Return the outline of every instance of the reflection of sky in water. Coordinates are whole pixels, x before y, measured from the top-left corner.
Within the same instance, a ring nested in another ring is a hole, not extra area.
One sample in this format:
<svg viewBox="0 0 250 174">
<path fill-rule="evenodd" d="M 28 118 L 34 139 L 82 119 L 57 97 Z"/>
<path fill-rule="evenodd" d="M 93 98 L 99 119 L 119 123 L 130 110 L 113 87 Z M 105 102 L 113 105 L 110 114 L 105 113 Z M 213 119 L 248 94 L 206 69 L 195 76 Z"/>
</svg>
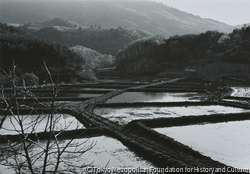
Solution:
<svg viewBox="0 0 250 174">
<path fill-rule="evenodd" d="M 101 95 L 104 95 L 102 94 L 92 94 L 76 93 L 67 93 L 61 92 L 63 93 L 58 93 L 58 97 L 80 97 L 84 98 L 85 96 L 86 98 L 93 97 L 97 97 Z M 50 97 L 53 95 L 50 93 L 41 93 L 36 95 L 38 97 Z"/>
<path fill-rule="evenodd" d="M 101 87 L 103 88 L 95 87 L 97 88 L 93 87 L 69 87 L 71 88 L 67 88 L 63 89 L 66 91 L 67 90 L 96 90 L 101 91 L 112 90 L 116 90 L 116 88 L 109 88 Z"/>
<path fill-rule="evenodd" d="M 145 107 L 123 108 L 97 108 L 93 111 L 97 114 L 110 119 L 110 120 L 121 123 L 122 124 L 126 124 L 131 121 L 133 120 L 144 119 L 151 119 L 165 117 L 177 117 L 193 115 L 195 116 L 204 115 L 208 115 L 220 113 L 233 113 L 250 112 L 250 110 L 247 110 L 239 108 L 230 107 L 217 105 L 212 105 L 214 106 L 200 106 L 178 107 Z"/>
<path fill-rule="evenodd" d="M 84 98 L 97 97 L 102 95 L 104 94 L 93 94 L 77 93 L 71 93 L 63 92 L 59 92 L 57 96 L 58 97 L 79 97 Z M 33 95 L 35 95 L 37 97 L 53 97 L 52 93 L 47 93 L 48 92 L 44 93 L 33 93 Z M 30 95 L 18 94 L 18 97 L 30 97 Z M 6 97 L 9 97 L 9 94 L 7 93 L 6 92 L 4 96 Z M 1 94 L 0 96 L 1 98 Z"/>
<path fill-rule="evenodd" d="M 153 129 L 158 132 L 166 135 L 184 144 L 189 146 L 195 150 L 199 151 L 204 155 L 208 156 L 215 160 L 219 161 L 227 165 L 239 168 L 246 168 L 250 169 L 250 137 L 249 139 L 250 131 L 250 120 L 246 121 L 242 121 L 221 123 L 214 124 L 198 125 L 186 126 L 166 128 L 159 128 Z"/>
<path fill-rule="evenodd" d="M 88 152 L 86 152 L 83 156 L 81 161 L 83 161 L 87 163 L 93 162 L 93 165 L 97 167 L 102 167 L 106 166 L 109 161 L 108 167 L 144 167 L 148 168 L 149 167 L 153 167 L 153 165 L 139 157 L 138 157 L 119 141 L 115 139 L 109 137 L 103 136 L 99 136 L 101 137 L 90 138 L 89 142 L 90 141 L 92 141 L 96 142 L 96 145 Z M 83 142 L 84 140 L 85 139 L 80 139 L 77 141 Z"/>
<path fill-rule="evenodd" d="M 69 159 L 72 164 L 79 166 L 83 165 L 87 165 L 90 167 L 105 167 L 105 166 L 110 168 L 114 167 L 133 168 L 138 168 L 136 167 L 144 168 L 148 168 L 155 167 L 151 163 L 137 156 L 119 141 L 115 139 L 109 137 L 103 136 L 98 137 L 77 139 L 73 143 L 80 145 L 76 148 L 86 147 L 94 145 L 93 148 L 88 151 L 86 151 L 83 155 L 78 158 L 69 158 L 69 154 L 63 154 L 61 158 L 64 159 Z M 0 172 L 7 173 L 14 173 L 13 171 L 11 172 L 4 167 L 0 165 Z M 85 173 L 82 169 L 74 167 L 75 173 Z M 41 149 L 36 148 L 31 150 L 37 154 Z M 75 147 L 66 149 L 69 151 L 75 150 Z M 42 158 L 37 161 L 38 165 L 43 158 Z M 67 144 L 68 140 L 65 140 L 63 143 Z M 60 165 L 62 170 L 64 165 Z M 50 158 L 51 161 L 54 158 Z"/>
<path fill-rule="evenodd" d="M 133 102 L 173 102 L 192 101 L 200 101 L 198 100 L 193 98 L 195 97 L 199 97 L 199 94 L 197 93 L 179 93 L 161 92 L 126 92 L 122 94 L 108 100 L 108 103 Z"/>
<path fill-rule="evenodd" d="M 233 91 L 231 95 L 237 97 L 250 97 L 250 87 L 232 87 Z"/>
<path fill-rule="evenodd" d="M 45 129 L 47 122 L 48 118 L 48 114 L 43 114 L 45 115 L 28 115 L 20 116 L 21 119 L 26 133 L 30 133 L 32 130 L 32 133 L 39 132 L 43 132 Z M 55 129 L 56 131 L 63 130 L 70 130 L 84 128 L 82 124 L 76 119 L 72 116 L 67 114 L 55 114 L 54 117 L 55 122 L 56 120 Z M 20 130 L 20 126 L 18 124 L 18 117 L 16 116 L 7 116 L 3 124 L 2 129 L 0 129 L 0 134 L 18 134 L 18 132 L 14 130 L 17 129 L 15 130 Z M 36 126 L 30 126 L 32 125 L 30 124 L 34 125 Z"/>
</svg>

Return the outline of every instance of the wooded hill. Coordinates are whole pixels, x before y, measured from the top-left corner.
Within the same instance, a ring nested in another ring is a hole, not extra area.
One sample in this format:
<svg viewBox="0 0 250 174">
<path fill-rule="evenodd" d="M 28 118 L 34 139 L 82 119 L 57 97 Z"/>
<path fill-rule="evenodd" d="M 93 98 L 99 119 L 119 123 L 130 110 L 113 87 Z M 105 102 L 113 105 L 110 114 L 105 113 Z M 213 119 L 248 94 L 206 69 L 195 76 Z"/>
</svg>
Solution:
<svg viewBox="0 0 250 174">
<path fill-rule="evenodd" d="M 17 75 L 21 78 L 24 73 L 31 73 L 38 77 L 40 82 L 48 78 L 43 63 L 43 58 L 54 78 L 59 74 L 59 81 L 70 82 L 81 81 L 85 79 L 91 80 L 96 79 L 95 75 L 95 71 L 99 68 L 114 66 L 114 60 L 118 71 L 122 74 L 139 74 L 150 75 L 163 74 L 167 71 L 175 73 L 178 70 L 183 71 L 186 69 L 197 70 L 196 77 L 208 80 L 214 80 L 222 76 L 227 76 L 246 79 L 249 79 L 250 69 L 250 26 L 245 26 L 230 33 L 226 34 L 215 31 L 209 31 L 199 34 L 191 34 L 180 36 L 174 36 L 167 39 L 158 35 L 149 37 L 145 37 L 134 40 L 137 36 L 133 38 L 131 43 L 125 46 L 116 54 L 116 58 L 79 45 L 69 48 L 61 44 L 39 38 L 22 30 L 16 28 L 5 24 L 0 24 L 1 38 L 0 53 L 1 59 L 0 65 L 5 71 L 9 72 L 14 60 L 17 65 Z M 83 28 L 77 28 L 58 26 L 48 27 L 40 30 L 35 30 L 38 32 L 45 29 L 50 29 L 56 33 L 64 32 L 71 36 L 76 36 L 72 38 L 72 42 L 85 33 L 95 30 L 101 33 L 111 33 L 112 38 L 114 33 L 121 33 L 125 31 L 138 31 L 136 30 L 129 30 L 121 28 L 106 29 L 94 27 L 87 28 L 85 32 Z M 86 37 L 82 37 L 83 42 L 86 41 Z M 107 43 L 106 47 L 110 47 L 111 43 Z M 57 36 L 51 33 L 51 38 Z M 91 36 L 96 38 L 96 33 Z M 50 36 L 46 34 L 46 37 Z"/>
<path fill-rule="evenodd" d="M 96 71 L 97 73 L 99 69 L 113 67 L 115 66 L 115 57 L 111 55 L 102 54 L 94 50 L 81 46 L 73 46 L 75 47 L 70 47 L 70 51 L 71 50 L 76 53 L 85 61 L 84 67 L 85 68 L 83 69 L 90 73 L 88 73 L 85 75 L 89 74 L 88 77 L 92 80 L 96 78 L 95 75 Z M 91 75 L 92 73 L 92 77 Z"/>
<path fill-rule="evenodd" d="M 209 31 L 196 35 L 173 36 L 166 40 L 153 38 L 139 40 L 128 45 L 123 50 L 119 51 L 116 57 L 116 65 L 121 72 L 130 74 L 151 72 L 156 74 L 163 71 L 178 69 L 187 69 L 199 70 L 196 76 L 209 80 L 213 80 L 222 76 L 229 76 L 249 79 L 250 71 L 250 26 L 246 26 L 240 29 L 235 29 L 232 33 L 226 34 L 215 31 Z"/>
<path fill-rule="evenodd" d="M 48 42 L 26 33 L 14 27 L 3 24 L 0 23 L 1 42 L 0 43 L 0 57 L 1 61 L 0 67 L 8 73 L 12 70 L 13 63 L 13 59 L 16 65 L 16 75 L 21 78 L 23 74 L 27 73 L 31 73 L 38 77 L 40 82 L 44 80 L 49 78 L 45 68 L 44 63 L 45 62 L 54 80 L 58 80 L 57 76 L 59 73 L 59 81 L 69 82 L 75 79 L 80 81 L 85 79 L 86 75 L 83 68 L 85 63 L 84 59 L 74 52 L 67 47 L 57 43 Z"/>
<path fill-rule="evenodd" d="M 35 30 L 35 31 L 43 28 L 57 26 L 68 28 L 76 28 L 81 26 L 75 22 L 67 20 L 66 20 L 59 18 L 55 18 L 50 20 L 40 22 L 32 23 L 27 23 L 23 25 L 20 25 L 20 28 L 23 30 Z"/>
<path fill-rule="evenodd" d="M 67 28 L 60 26 L 51 26 L 53 27 L 48 27 L 32 32 L 35 36 L 54 42 L 60 43 L 69 47 L 74 47 L 72 46 L 80 45 L 97 51 L 103 54 L 107 54 L 114 55 L 127 44 L 128 44 L 135 40 L 145 37 L 152 36 L 150 33 L 134 29 L 126 29 L 121 27 L 115 28 L 104 28 L 95 26 L 91 26 L 87 28 L 77 27 L 79 28 Z"/>
</svg>

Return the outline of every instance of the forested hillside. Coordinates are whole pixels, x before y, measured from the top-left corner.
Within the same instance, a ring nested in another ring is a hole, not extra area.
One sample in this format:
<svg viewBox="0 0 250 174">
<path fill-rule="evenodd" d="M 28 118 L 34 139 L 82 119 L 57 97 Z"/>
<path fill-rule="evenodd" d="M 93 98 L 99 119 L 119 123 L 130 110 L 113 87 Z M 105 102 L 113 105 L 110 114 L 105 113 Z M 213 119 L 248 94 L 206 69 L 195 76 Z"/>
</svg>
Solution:
<svg viewBox="0 0 250 174">
<path fill-rule="evenodd" d="M 83 67 L 85 63 L 83 59 L 78 55 L 65 46 L 55 43 L 48 42 L 40 39 L 32 35 L 27 34 L 24 32 L 19 30 L 14 27 L 4 24 L 0 24 L 0 31 L 1 35 L 0 50 L 1 68 L 7 72 L 11 71 L 13 64 L 13 59 L 16 65 L 16 73 L 17 77 L 22 78 L 23 74 L 30 73 L 34 74 L 38 78 L 40 82 L 44 81 L 45 79 L 49 79 L 48 75 L 45 69 L 44 62 L 46 63 L 49 70 L 55 80 L 67 82 L 71 82 L 73 77 L 80 81 L 85 78 L 84 71 Z M 59 74 L 59 79 L 56 78 Z"/>
<path fill-rule="evenodd" d="M 115 28 L 104 28 L 97 26 L 91 26 L 87 28 L 77 27 L 79 28 L 65 28 L 57 26 L 47 27 L 31 33 L 36 36 L 50 41 L 54 41 L 60 43 L 69 47 L 74 47 L 72 46 L 80 45 L 97 51 L 103 54 L 107 54 L 116 55 L 117 51 L 121 49 L 125 45 L 131 42 L 140 38 L 151 36 L 152 34 L 138 30 L 134 29 L 126 29 L 121 27 Z"/>
<path fill-rule="evenodd" d="M 164 38 L 159 36 L 156 36 L 148 38 L 143 38 L 135 41 L 126 46 L 116 54 L 116 63 L 117 69 L 118 69 L 123 72 L 129 73 L 154 72 L 156 73 L 161 71 L 164 70 L 164 66 L 160 64 L 158 60 L 162 51 L 161 49 L 161 45 L 165 44 Z"/>
<path fill-rule="evenodd" d="M 114 61 L 115 61 L 115 57 L 111 55 L 102 54 L 94 50 L 80 46 L 75 46 L 70 48 L 70 50 L 71 50 L 77 54 L 83 59 L 85 63 L 83 67 L 84 67 L 85 73 L 85 78 L 87 78 L 90 80 L 95 80 L 96 78 L 96 73 L 99 69 L 104 68 L 111 67 L 115 66 Z"/>
<path fill-rule="evenodd" d="M 27 23 L 23 25 L 20 26 L 20 29 L 24 30 L 28 31 L 26 30 L 31 30 L 31 31 L 35 30 L 36 31 L 43 28 L 57 26 L 68 28 L 74 28 L 79 27 L 79 24 L 75 23 L 77 22 L 69 21 L 59 18 L 55 18 L 53 19 L 40 22 L 32 23 Z"/>
<path fill-rule="evenodd" d="M 246 26 L 240 29 L 236 29 L 231 33 L 225 34 L 214 31 L 209 31 L 196 35 L 174 36 L 157 44 L 152 39 L 139 40 L 127 46 L 117 54 L 117 61 L 116 63 L 120 71 L 128 73 L 137 73 L 145 71 L 157 72 L 165 71 L 171 69 L 183 69 L 187 68 L 191 69 L 198 70 L 197 76 L 211 80 L 215 79 L 221 76 L 232 76 L 244 78 L 249 78 L 250 70 L 250 27 Z M 138 68 L 138 62 L 143 62 L 143 68 Z M 152 67 L 152 60 L 154 64 L 158 66 Z"/>
</svg>

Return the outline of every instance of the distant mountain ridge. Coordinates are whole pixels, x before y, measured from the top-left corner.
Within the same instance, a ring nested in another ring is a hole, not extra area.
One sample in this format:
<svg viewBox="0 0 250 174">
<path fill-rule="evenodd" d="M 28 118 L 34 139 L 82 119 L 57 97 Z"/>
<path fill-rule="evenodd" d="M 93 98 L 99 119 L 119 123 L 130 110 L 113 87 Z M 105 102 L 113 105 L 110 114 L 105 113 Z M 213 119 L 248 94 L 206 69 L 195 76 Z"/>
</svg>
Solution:
<svg viewBox="0 0 250 174">
<path fill-rule="evenodd" d="M 22 26 L 29 29 L 33 29 L 36 30 L 48 27 L 58 26 L 63 27 L 74 28 L 79 27 L 79 23 L 78 25 L 77 23 L 72 21 L 66 20 L 59 18 L 55 18 L 53 19 L 41 22 L 35 23 L 31 23 L 25 24 Z"/>
<path fill-rule="evenodd" d="M 83 26 L 120 27 L 141 29 L 156 34 L 160 34 L 165 37 L 174 36 L 172 35 L 194 34 L 204 32 L 208 30 L 217 30 L 221 32 L 232 32 L 233 27 L 220 22 L 209 19 L 204 19 L 199 17 L 179 10 L 160 3 L 149 1 L 74 1 L 28 1 L 2 0 L 0 10 L 1 10 L 0 17 L 1 22 L 20 23 L 24 24 L 27 23 L 32 23 L 49 20 L 55 18 L 60 18 L 76 22 Z"/>
<path fill-rule="evenodd" d="M 246 26 L 250 26 L 250 23 L 245 23 L 247 24 L 237 25 L 236 24 L 235 28 L 241 28 Z"/>
</svg>

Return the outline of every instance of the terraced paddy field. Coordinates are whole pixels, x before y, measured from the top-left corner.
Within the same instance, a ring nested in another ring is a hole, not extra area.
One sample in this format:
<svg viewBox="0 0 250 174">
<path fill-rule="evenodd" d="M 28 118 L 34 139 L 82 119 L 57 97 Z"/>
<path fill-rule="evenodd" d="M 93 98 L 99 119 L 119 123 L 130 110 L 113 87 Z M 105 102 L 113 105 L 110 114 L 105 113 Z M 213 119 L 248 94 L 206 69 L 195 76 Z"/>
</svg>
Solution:
<svg viewBox="0 0 250 174">
<path fill-rule="evenodd" d="M 177 141 L 190 147 L 206 156 L 208 156 L 215 160 L 236 168 L 246 168 L 250 169 L 250 141 L 249 137 L 250 127 L 250 119 L 245 121 L 228 122 L 213 124 L 206 124 L 185 126 L 162 128 L 155 128 L 154 130 L 160 133 L 172 138 Z"/>
<path fill-rule="evenodd" d="M 112 121 L 117 122 L 120 124 L 124 125 L 128 123 L 133 120 L 153 119 L 160 118 L 172 118 L 190 116 L 195 116 L 199 117 L 201 115 L 223 114 L 234 113 L 241 113 L 250 112 L 250 110 L 226 106 L 216 105 L 212 105 L 210 106 L 198 106 L 176 107 L 131 107 L 121 108 L 117 107 L 107 108 L 95 108 L 94 113 L 103 117 L 107 118 Z"/>
<path fill-rule="evenodd" d="M 69 99 L 57 102 L 62 108 L 57 111 L 65 114 L 55 114 L 60 118 L 56 127 L 57 130 L 64 130 L 69 136 L 74 134 L 76 129 L 84 129 L 89 130 L 85 137 L 76 139 L 74 143 L 89 142 L 95 146 L 88 151 L 78 160 L 71 160 L 76 164 L 83 165 L 83 162 L 89 166 L 100 167 L 141 167 L 146 168 L 155 167 L 224 167 L 229 166 L 241 168 L 249 168 L 249 147 L 249 143 L 247 139 L 249 132 L 250 109 L 245 109 L 249 106 L 236 105 L 222 101 L 206 101 L 208 95 L 201 88 L 205 85 L 188 84 L 189 91 L 183 92 L 186 84 L 173 84 L 176 79 L 172 79 L 167 81 L 161 81 L 154 83 L 132 83 L 108 84 L 80 85 L 71 89 L 69 85 L 66 85 L 68 92 L 60 95 Z M 0 130 L 2 135 L 10 134 L 8 125 L 13 125 L 6 117 L 4 128 Z M 24 119 L 24 123 L 29 123 L 39 118 L 39 115 L 31 115 Z M 46 122 L 41 118 L 41 125 L 36 126 L 36 132 L 43 131 Z M 66 129 L 65 125 L 71 123 Z M 90 99 L 81 100 L 85 97 Z M 99 92 L 95 93 L 97 87 Z M 68 142 L 67 138 L 63 141 Z M 76 173 L 83 172 L 78 170 Z M 112 93 L 107 91 L 111 89 Z M 174 91 L 177 86 L 178 90 Z"/>
<path fill-rule="evenodd" d="M 100 168 L 139 168 L 137 167 L 144 168 L 149 168 L 156 167 L 151 163 L 138 156 L 117 140 L 113 138 L 105 136 L 96 136 L 98 137 L 93 137 L 77 139 L 76 138 L 72 145 L 77 145 L 77 149 L 83 149 L 87 150 L 82 156 L 75 158 L 74 155 L 70 156 L 65 155 L 61 157 L 66 160 L 70 157 L 70 162 L 73 166 L 70 168 L 64 168 L 62 164 L 61 171 L 66 169 L 76 173 L 87 173 L 92 171 L 91 167 Z M 0 172 L 5 173 L 15 173 L 12 168 L 0 165 Z M 37 153 L 42 149 L 34 148 L 33 147 L 32 152 Z M 39 166 L 44 161 L 38 160 L 35 165 Z M 68 148 L 69 151 L 74 151 L 76 147 L 71 147 L 73 148 Z M 50 160 L 51 162 L 55 161 L 55 157 L 51 157 Z M 70 140 L 66 140 L 62 143 L 66 144 Z M 82 168 L 76 166 L 87 166 Z M 0 146 L 4 146 L 4 144 L 0 144 Z M 0 160 L 1 163 L 1 157 Z"/>
<path fill-rule="evenodd" d="M 250 97 L 250 87 L 232 87 L 233 91 L 231 95 L 231 96 L 240 97 Z"/>
<path fill-rule="evenodd" d="M 108 100 L 107 103 L 123 103 L 142 102 L 172 102 L 191 101 L 199 101 L 200 98 L 197 97 L 201 97 L 198 93 L 192 92 L 194 93 L 183 93 L 165 92 L 126 92 L 122 94 L 114 97 Z"/>
<path fill-rule="evenodd" d="M 19 124 L 18 123 L 22 120 L 23 128 L 25 131 L 25 133 L 36 133 L 41 132 L 48 131 L 48 119 L 49 115 L 47 114 L 37 114 L 35 115 L 29 115 L 11 116 L 7 116 L 1 129 L 0 130 L 0 134 L 3 135 L 9 134 L 12 135 L 18 134 L 21 130 L 21 128 Z M 54 130 L 56 131 L 65 130 L 70 130 L 81 129 L 85 128 L 81 123 L 72 116 L 67 114 L 54 114 L 53 118 L 55 122 L 55 126 Z M 34 126 L 30 126 L 31 124 L 35 124 Z"/>
</svg>

